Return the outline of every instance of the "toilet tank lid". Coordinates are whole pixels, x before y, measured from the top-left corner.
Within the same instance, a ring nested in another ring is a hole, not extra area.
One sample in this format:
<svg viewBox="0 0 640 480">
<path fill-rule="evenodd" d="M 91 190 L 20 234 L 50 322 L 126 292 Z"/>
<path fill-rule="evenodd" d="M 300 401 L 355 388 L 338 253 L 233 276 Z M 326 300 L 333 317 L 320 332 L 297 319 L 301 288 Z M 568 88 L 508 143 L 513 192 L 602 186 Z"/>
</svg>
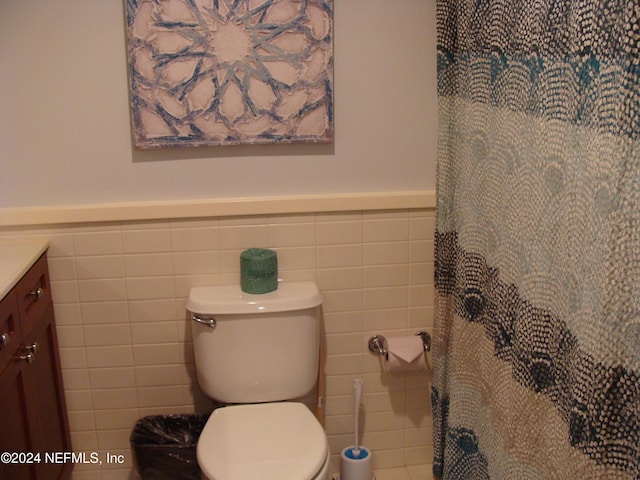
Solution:
<svg viewBox="0 0 640 480">
<path fill-rule="evenodd" d="M 279 282 L 277 290 L 263 294 L 249 294 L 242 291 L 239 285 L 214 286 L 196 287 L 191 288 L 187 302 L 187 310 L 193 313 L 202 314 L 242 314 L 291 311 L 316 307 L 322 303 L 323 298 L 315 282 L 309 281 L 305 282 Z"/>
</svg>

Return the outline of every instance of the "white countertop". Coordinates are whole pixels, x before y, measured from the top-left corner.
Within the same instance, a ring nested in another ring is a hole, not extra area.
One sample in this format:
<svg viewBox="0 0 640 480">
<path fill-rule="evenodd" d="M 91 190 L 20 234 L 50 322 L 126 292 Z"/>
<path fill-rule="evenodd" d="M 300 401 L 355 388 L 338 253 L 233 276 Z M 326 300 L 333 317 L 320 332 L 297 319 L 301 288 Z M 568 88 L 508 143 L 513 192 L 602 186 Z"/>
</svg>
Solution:
<svg viewBox="0 0 640 480">
<path fill-rule="evenodd" d="M 48 248 L 48 241 L 43 238 L 31 238 L 27 239 L 22 239 L 0 240 L 0 299 L 2 299 L 16 284 L 20 279 Z"/>
</svg>

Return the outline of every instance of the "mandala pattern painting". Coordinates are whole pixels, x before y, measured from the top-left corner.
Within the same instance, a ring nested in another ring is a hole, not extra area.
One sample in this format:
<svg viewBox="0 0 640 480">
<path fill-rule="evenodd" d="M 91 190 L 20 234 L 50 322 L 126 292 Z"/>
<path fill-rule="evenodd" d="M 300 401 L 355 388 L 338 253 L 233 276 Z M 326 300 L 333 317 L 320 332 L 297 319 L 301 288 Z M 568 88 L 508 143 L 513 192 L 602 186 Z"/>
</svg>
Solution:
<svg viewBox="0 0 640 480">
<path fill-rule="evenodd" d="M 129 74 L 133 136 L 136 148 L 306 142 L 325 143 L 333 141 L 333 0 L 126 0 Z"/>
</svg>

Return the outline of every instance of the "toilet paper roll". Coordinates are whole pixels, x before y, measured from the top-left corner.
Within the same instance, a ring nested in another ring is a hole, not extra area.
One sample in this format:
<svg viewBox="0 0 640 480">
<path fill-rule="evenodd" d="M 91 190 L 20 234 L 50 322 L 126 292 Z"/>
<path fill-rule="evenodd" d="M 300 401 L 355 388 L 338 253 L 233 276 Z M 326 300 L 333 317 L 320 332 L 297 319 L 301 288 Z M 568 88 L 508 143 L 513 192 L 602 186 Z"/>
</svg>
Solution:
<svg viewBox="0 0 640 480">
<path fill-rule="evenodd" d="M 251 294 L 262 294 L 271 292 L 278 288 L 278 270 L 277 253 L 271 249 L 251 248 L 242 252 L 240 256 L 240 272 L 241 288 L 243 292 Z"/>
<path fill-rule="evenodd" d="M 426 360 L 424 352 L 424 345 L 421 336 L 408 336 L 404 337 L 387 338 L 387 350 L 388 354 L 387 369 L 390 372 L 395 372 L 418 371 L 426 369 Z"/>
</svg>

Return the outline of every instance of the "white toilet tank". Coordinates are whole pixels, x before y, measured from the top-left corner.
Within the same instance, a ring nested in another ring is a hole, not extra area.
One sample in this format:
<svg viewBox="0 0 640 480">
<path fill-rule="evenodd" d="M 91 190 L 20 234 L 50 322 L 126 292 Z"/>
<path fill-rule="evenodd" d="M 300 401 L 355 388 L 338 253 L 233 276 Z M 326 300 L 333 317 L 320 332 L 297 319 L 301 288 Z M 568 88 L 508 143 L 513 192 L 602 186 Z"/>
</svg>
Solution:
<svg viewBox="0 0 640 480">
<path fill-rule="evenodd" d="M 253 403 L 286 400 L 300 397 L 311 391 L 317 381 L 319 354 L 319 307 L 322 302 L 322 296 L 314 282 L 281 282 L 276 291 L 258 295 L 243 293 L 239 286 L 192 287 L 187 303 L 187 309 L 191 314 L 195 361 L 198 380 L 201 390 L 210 397 L 224 403 Z"/>
</svg>

